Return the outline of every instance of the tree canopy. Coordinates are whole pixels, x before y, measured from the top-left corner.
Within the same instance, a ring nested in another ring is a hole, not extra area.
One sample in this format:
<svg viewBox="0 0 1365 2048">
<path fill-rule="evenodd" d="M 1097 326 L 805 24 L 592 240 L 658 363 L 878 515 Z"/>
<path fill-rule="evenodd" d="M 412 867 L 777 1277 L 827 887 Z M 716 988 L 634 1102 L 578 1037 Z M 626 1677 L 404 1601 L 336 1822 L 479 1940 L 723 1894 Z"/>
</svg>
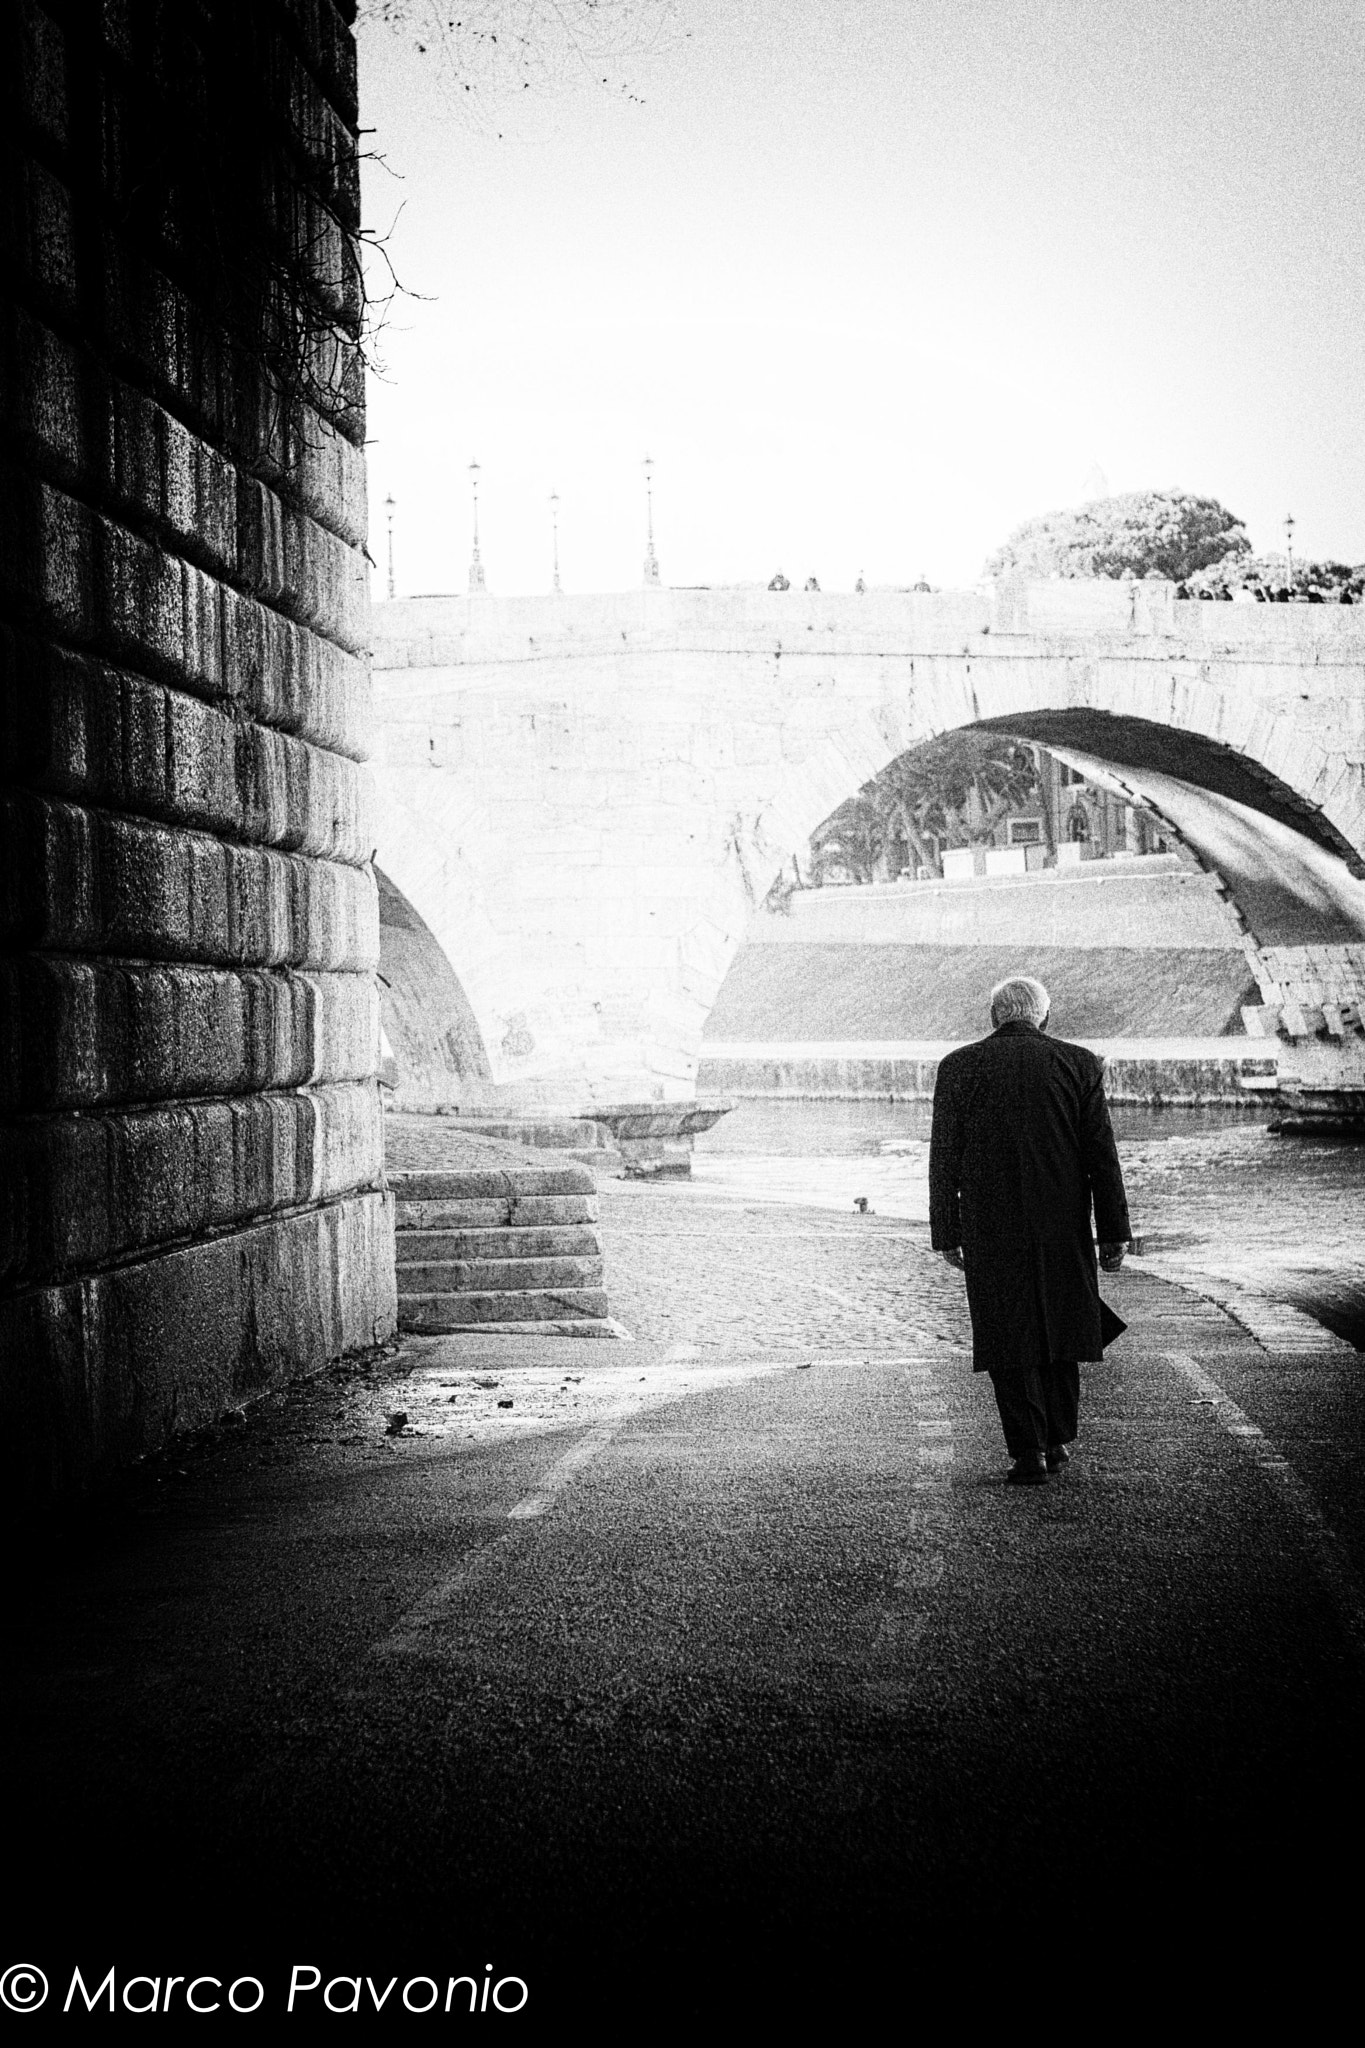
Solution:
<svg viewBox="0 0 1365 2048">
<path fill-rule="evenodd" d="M 1290 569 L 1284 553 L 1228 556 L 1186 580 L 1192 595 L 1206 589 L 1216 593 L 1246 585 L 1273 592 L 1290 585 Z M 1294 560 L 1291 584 L 1296 595 L 1318 592 L 1326 601 L 1339 600 L 1344 589 L 1357 601 L 1365 592 L 1365 564 L 1353 564 L 1332 560 Z"/>
<path fill-rule="evenodd" d="M 840 866 L 860 881 L 870 881 L 895 840 L 902 837 L 919 864 L 935 875 L 941 871 L 936 846 L 963 846 L 988 842 L 1001 817 L 1032 798 L 1038 789 L 1037 765 L 1031 748 L 1008 735 L 964 730 L 947 734 L 899 757 L 821 825 L 811 837 L 812 873 L 816 881 Z"/>
<path fill-rule="evenodd" d="M 1249 554 L 1250 543 L 1242 522 L 1217 500 L 1177 489 L 1128 492 L 1037 517 L 1020 525 L 986 564 L 986 574 L 1073 578 L 1106 577 L 1165 578 L 1179 582 L 1228 557 Z"/>
</svg>

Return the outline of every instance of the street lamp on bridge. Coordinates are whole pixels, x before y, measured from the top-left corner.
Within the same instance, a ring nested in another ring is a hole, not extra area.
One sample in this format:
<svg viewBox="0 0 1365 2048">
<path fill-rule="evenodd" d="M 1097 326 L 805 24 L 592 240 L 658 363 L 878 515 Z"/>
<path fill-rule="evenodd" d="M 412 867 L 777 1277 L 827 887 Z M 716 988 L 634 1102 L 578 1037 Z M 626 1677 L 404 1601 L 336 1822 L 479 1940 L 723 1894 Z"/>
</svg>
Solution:
<svg viewBox="0 0 1365 2048">
<path fill-rule="evenodd" d="M 387 520 L 387 598 L 392 601 L 396 595 L 394 547 L 394 518 L 396 502 L 391 491 L 386 497 L 384 502 Z"/>
<path fill-rule="evenodd" d="M 473 514 L 473 540 L 472 555 L 469 573 L 469 592 L 482 593 L 486 588 L 484 570 L 480 555 L 478 490 L 480 467 L 477 461 L 471 461 L 469 468 L 471 479 Z"/>
<path fill-rule="evenodd" d="M 1292 537 L 1294 528 L 1296 523 L 1293 515 L 1287 515 L 1284 522 L 1284 526 L 1286 537 L 1286 548 L 1288 587 L 1291 597 L 1294 591 L 1294 571 Z"/>
<path fill-rule="evenodd" d="M 647 547 L 644 565 L 644 582 L 646 586 L 658 586 L 660 582 L 659 566 L 656 555 L 652 521 L 652 474 L 654 466 L 653 459 L 646 455 L 643 464 L 645 479 L 647 510 Z"/>
<path fill-rule="evenodd" d="M 552 490 L 549 501 L 552 515 L 553 575 L 552 589 L 556 593 L 560 593 L 561 587 L 558 546 L 558 524 L 559 494 Z"/>
</svg>

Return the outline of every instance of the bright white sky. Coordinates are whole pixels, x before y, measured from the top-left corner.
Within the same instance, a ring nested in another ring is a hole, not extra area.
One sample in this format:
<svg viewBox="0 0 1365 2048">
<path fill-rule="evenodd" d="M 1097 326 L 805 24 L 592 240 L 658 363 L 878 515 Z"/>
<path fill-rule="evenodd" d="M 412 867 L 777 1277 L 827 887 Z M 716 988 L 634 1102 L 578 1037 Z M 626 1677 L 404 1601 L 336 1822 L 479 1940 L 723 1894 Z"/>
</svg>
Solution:
<svg viewBox="0 0 1365 2048">
<path fill-rule="evenodd" d="M 390 168 L 365 173 L 367 220 L 382 230 L 404 204 L 389 247 L 403 285 L 427 298 L 401 302 L 382 346 L 389 380 L 370 383 L 372 553 L 383 570 L 383 497 L 395 495 L 399 595 L 465 588 L 470 543 L 468 462 L 480 461 L 483 554 L 492 591 L 543 591 L 550 584 L 550 490 L 558 489 L 564 588 L 617 590 L 639 582 L 644 549 L 643 455 L 655 457 L 655 535 L 665 583 L 765 581 L 779 564 L 793 580 L 964 583 L 1020 519 L 1095 494 L 1096 465 L 1112 490 L 1175 484 L 1217 496 L 1245 519 L 1258 551 L 1282 546 L 1284 513 L 1296 515 L 1296 553 L 1365 559 L 1365 8 L 1356 0 L 677 0 L 683 37 L 622 67 L 643 104 L 587 84 L 490 100 L 471 122 L 401 35 L 373 25 L 361 32 L 362 117 Z"/>
</svg>

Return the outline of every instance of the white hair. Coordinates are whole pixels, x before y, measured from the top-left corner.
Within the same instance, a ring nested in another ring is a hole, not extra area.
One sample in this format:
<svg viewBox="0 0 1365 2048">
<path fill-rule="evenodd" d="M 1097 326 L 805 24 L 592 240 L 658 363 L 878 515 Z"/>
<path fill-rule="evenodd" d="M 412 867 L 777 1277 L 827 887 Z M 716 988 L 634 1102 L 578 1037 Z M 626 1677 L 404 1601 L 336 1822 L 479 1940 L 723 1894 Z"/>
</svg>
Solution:
<svg viewBox="0 0 1365 2048">
<path fill-rule="evenodd" d="M 1009 1022 L 1022 1021 L 1041 1027 L 1050 1012 L 1050 998 L 1044 985 L 1035 978 L 1025 975 L 1015 975 L 1002 980 L 991 990 L 990 1007 L 992 1022 L 997 1027 Z"/>
</svg>

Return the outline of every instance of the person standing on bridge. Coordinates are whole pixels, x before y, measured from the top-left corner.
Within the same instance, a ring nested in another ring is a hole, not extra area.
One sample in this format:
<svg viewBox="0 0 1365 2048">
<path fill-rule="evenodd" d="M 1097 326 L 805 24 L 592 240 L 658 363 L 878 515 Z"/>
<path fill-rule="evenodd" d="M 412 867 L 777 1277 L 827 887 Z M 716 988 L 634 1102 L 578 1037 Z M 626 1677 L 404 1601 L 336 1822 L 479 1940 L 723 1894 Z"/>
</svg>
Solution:
<svg viewBox="0 0 1365 2048">
<path fill-rule="evenodd" d="M 1077 1430 L 1080 1361 L 1101 1359 L 1103 1348 L 1126 1327 L 1100 1299 L 1090 1218 L 1093 1209 L 1101 1263 L 1108 1272 L 1120 1268 L 1131 1231 L 1124 1185 L 1103 1090 L 1101 1061 L 1085 1048 L 1045 1036 L 1050 1006 L 1047 990 L 1033 977 L 1014 976 L 998 984 L 991 994 L 992 1035 L 948 1054 L 939 1065 L 935 1089 L 929 1172 L 932 1246 L 964 1274 L 973 1333 L 973 1369 L 990 1373 L 1012 1463 L 1009 1482 L 1040 1485 L 1066 1464 Z"/>
</svg>

